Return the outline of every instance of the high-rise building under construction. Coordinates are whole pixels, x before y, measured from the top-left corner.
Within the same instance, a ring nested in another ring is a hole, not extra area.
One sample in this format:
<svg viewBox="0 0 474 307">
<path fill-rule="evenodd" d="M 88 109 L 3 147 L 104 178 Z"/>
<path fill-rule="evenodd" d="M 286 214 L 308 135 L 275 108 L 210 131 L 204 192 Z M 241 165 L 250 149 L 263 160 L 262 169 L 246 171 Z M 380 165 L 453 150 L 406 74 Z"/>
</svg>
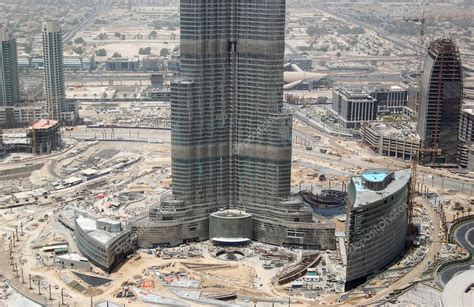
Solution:
<svg viewBox="0 0 474 307">
<path fill-rule="evenodd" d="M 429 45 L 428 52 L 424 66 L 421 87 L 421 101 L 418 120 L 418 133 L 422 141 L 424 147 L 432 149 L 433 151 L 423 156 L 423 162 L 427 163 L 442 164 L 452 164 L 456 163 L 456 156 L 458 144 L 458 130 L 461 107 L 463 88 L 463 79 L 461 62 L 459 50 L 451 39 L 442 38 L 434 41 Z"/>
<path fill-rule="evenodd" d="M 209 235 L 209 215 L 221 209 L 239 210 L 253 216 L 253 239 L 274 244 L 330 249 L 335 247 L 334 225 L 329 222 L 314 223 L 311 209 L 305 207 L 298 198 L 289 199 L 291 172 L 292 116 L 283 112 L 283 78 L 285 22 L 285 0 L 256 1 L 246 0 L 182 0 L 180 5 L 181 21 L 181 80 L 172 84 L 171 118 L 173 194 L 162 197 L 160 205 L 152 207 L 148 218 L 156 223 L 139 234 L 139 244 L 144 245 L 176 245 L 184 241 L 208 239 Z"/>
</svg>

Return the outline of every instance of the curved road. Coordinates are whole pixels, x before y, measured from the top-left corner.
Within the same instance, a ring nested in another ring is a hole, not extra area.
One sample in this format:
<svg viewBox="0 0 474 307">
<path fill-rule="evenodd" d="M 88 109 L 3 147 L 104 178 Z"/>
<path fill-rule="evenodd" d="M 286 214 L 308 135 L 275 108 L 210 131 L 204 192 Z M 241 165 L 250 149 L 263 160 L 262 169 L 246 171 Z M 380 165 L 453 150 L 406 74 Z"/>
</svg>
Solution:
<svg viewBox="0 0 474 307">
<path fill-rule="evenodd" d="M 455 229 L 454 237 L 458 244 L 465 249 L 473 256 L 474 252 L 474 218 L 470 220 L 463 223 Z M 469 269 L 470 265 L 474 265 L 474 259 L 471 259 L 471 261 L 461 264 L 456 264 L 449 266 L 441 271 L 439 274 L 439 279 L 442 284 L 446 285 L 449 280 L 455 275 L 461 272 Z"/>
</svg>

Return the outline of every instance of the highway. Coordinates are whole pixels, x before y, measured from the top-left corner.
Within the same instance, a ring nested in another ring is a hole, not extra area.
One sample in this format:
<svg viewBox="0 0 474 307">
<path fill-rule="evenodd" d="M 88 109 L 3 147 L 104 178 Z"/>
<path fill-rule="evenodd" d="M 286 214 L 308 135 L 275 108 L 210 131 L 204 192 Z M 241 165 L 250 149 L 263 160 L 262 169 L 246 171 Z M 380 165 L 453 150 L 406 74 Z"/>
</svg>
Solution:
<svg viewBox="0 0 474 307">
<path fill-rule="evenodd" d="M 73 39 L 76 34 L 84 29 L 89 25 L 94 22 L 99 15 L 104 12 L 107 7 L 108 6 L 104 3 L 98 7 L 91 15 L 84 20 L 71 31 L 65 34 L 63 38 L 63 44 L 65 44 L 72 39 Z"/>
</svg>

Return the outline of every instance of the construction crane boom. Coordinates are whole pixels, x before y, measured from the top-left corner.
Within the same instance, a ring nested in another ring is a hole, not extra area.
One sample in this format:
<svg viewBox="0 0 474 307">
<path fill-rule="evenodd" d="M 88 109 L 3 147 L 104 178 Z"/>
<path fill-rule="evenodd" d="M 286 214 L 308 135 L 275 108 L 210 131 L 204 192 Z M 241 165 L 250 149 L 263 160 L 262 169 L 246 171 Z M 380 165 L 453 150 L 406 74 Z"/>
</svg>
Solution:
<svg viewBox="0 0 474 307">
<path fill-rule="evenodd" d="M 406 23 L 408 21 L 420 23 L 419 40 L 418 53 L 419 51 L 419 57 L 417 65 L 417 70 L 416 74 L 417 78 L 417 85 L 418 87 L 416 93 L 415 103 L 415 107 L 413 111 L 413 120 L 417 122 L 418 115 L 421 102 L 421 94 L 422 72 L 423 55 L 424 45 L 425 23 L 426 21 L 424 9 L 422 11 L 422 15 L 419 19 L 418 17 L 412 18 L 405 18 Z"/>
<path fill-rule="evenodd" d="M 408 233 L 408 237 L 411 238 L 414 232 L 412 222 L 414 205 L 414 201 L 416 193 L 417 177 L 417 168 L 419 163 L 419 159 L 421 154 L 426 152 L 433 153 L 439 152 L 439 148 L 419 148 L 412 151 L 411 162 L 411 175 L 410 192 L 408 200 L 408 228 L 409 226 Z"/>
</svg>

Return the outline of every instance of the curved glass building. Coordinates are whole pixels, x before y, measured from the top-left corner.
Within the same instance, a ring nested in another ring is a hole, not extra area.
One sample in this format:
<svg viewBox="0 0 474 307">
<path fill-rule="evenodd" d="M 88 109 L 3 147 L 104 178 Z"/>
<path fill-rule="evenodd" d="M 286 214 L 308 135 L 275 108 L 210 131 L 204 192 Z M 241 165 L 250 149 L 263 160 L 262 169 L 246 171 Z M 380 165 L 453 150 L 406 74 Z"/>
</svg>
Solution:
<svg viewBox="0 0 474 307">
<path fill-rule="evenodd" d="M 429 45 L 428 52 L 423 70 L 421 89 L 421 95 L 420 108 L 418 116 L 418 133 L 422 141 L 423 146 L 427 148 L 439 149 L 440 152 L 427 153 L 423 155 L 422 161 L 426 163 L 443 164 L 455 164 L 458 145 L 458 139 L 459 123 L 463 93 L 463 81 L 462 68 L 459 50 L 452 39 L 444 38 L 434 41 Z"/>
<path fill-rule="evenodd" d="M 408 201 L 410 178 L 410 169 L 392 172 L 387 170 L 370 170 L 359 176 L 352 177 L 348 189 L 348 204 L 346 228 L 347 243 L 346 248 L 347 262 L 345 287 L 347 291 L 363 283 L 372 276 L 378 273 L 392 262 L 404 251 L 407 239 L 408 223 Z"/>
</svg>

